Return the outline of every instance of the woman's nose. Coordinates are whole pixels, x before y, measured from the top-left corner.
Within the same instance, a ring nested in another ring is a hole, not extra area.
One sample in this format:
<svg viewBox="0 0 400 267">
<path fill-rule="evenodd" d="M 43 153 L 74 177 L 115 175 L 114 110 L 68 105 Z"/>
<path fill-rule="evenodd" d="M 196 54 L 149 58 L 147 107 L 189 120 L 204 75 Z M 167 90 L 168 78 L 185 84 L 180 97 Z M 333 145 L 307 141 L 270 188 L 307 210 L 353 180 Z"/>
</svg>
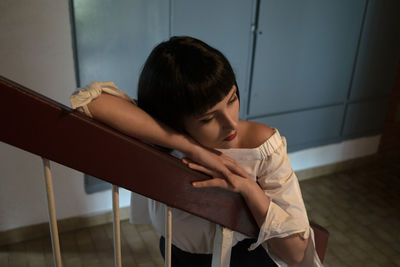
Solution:
<svg viewBox="0 0 400 267">
<path fill-rule="evenodd" d="M 237 123 L 234 117 L 234 114 L 230 114 L 229 112 L 225 112 L 224 114 L 223 112 L 223 127 L 227 129 L 236 129 L 237 125 Z"/>
</svg>

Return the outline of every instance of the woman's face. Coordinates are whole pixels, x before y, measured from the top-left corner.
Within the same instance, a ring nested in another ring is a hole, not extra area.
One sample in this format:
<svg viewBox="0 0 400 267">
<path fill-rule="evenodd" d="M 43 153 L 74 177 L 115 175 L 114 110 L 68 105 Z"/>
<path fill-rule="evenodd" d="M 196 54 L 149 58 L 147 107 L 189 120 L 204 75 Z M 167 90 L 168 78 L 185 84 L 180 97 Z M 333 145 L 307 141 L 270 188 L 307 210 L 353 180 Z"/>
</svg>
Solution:
<svg viewBox="0 0 400 267">
<path fill-rule="evenodd" d="M 239 101 L 236 93 L 237 89 L 235 85 L 234 85 L 228 94 L 219 102 L 214 106 L 199 116 L 189 116 L 184 119 L 184 127 L 187 133 L 198 142 L 203 145 L 210 148 L 234 148 L 238 146 L 238 131 L 237 131 L 239 119 Z"/>
</svg>

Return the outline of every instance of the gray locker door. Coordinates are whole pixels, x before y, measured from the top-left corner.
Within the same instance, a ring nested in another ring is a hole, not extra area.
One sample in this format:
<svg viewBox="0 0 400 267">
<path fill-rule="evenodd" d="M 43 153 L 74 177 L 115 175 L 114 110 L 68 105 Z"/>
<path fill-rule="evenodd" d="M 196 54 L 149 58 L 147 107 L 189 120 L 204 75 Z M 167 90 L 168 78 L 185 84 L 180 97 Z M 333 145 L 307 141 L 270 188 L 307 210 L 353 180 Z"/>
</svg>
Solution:
<svg viewBox="0 0 400 267">
<path fill-rule="evenodd" d="M 389 96 L 394 85 L 395 73 L 399 56 L 400 36 L 400 1 L 396 0 L 388 0 L 382 1 L 378 0 L 368 1 L 368 8 L 365 21 L 357 59 L 357 63 L 354 75 L 354 79 L 350 97 L 351 100 L 357 100 L 375 97 Z"/>
<path fill-rule="evenodd" d="M 245 119 L 245 113 L 247 105 L 248 89 L 253 35 L 252 28 L 255 18 L 256 0 L 221 0 L 217 1 L 211 0 L 172 0 L 171 13 L 171 35 L 188 35 L 199 39 L 205 42 L 219 50 L 228 58 L 235 72 L 241 95 L 240 112 L 241 119 Z"/>
<path fill-rule="evenodd" d="M 346 114 L 343 131 L 343 135 L 346 137 L 356 137 L 363 136 L 371 134 L 378 134 L 383 127 L 383 125 L 389 100 L 389 98 L 376 99 L 354 103 L 349 104 L 347 109 Z"/>
<path fill-rule="evenodd" d="M 169 2 L 164 0 L 107 1 L 87 0 L 73 0 L 73 7 L 76 47 L 78 79 L 78 86 L 84 86 L 93 81 L 114 81 L 118 87 L 125 91 L 134 99 L 137 95 L 137 83 L 141 68 L 150 52 L 154 46 L 169 37 Z M 88 194 L 110 188 L 109 184 L 85 174 L 85 189 Z"/>
<path fill-rule="evenodd" d="M 249 113 L 250 117 L 260 116 L 275 113 L 282 113 L 302 109 L 342 103 L 346 99 L 349 88 L 365 6 L 365 0 L 353 0 L 327 1 L 313 0 L 293 1 L 283 0 L 279 1 L 269 0 L 262 0 L 260 5 L 258 31 L 254 64 L 253 80 L 251 91 Z"/>
<path fill-rule="evenodd" d="M 378 134 L 382 130 L 390 94 L 394 85 L 394 81 L 397 64 L 399 57 L 400 35 L 400 2 L 397 0 L 388 0 L 384 1 L 374 0 L 369 0 L 363 28 L 354 75 L 344 122 L 342 134 L 346 138 L 351 138 L 373 134 Z"/>
<path fill-rule="evenodd" d="M 287 1 L 261 0 L 260 4 L 257 37 L 248 116 L 250 120 L 258 121 L 280 129 L 281 134 L 288 138 L 288 152 L 340 141 L 342 137 L 341 132 L 348 94 L 351 82 L 366 5 L 366 0 L 342 1 L 321 1 L 317 0 Z"/>
<path fill-rule="evenodd" d="M 272 127 L 278 128 L 281 135 L 287 138 L 288 145 L 287 150 L 290 152 L 302 149 L 340 141 L 340 132 L 344 111 L 344 104 L 314 109 L 287 113 L 259 118 L 254 120 L 271 126 Z"/>
<path fill-rule="evenodd" d="M 141 69 L 147 57 L 154 46 L 169 37 L 169 2 L 164 0 L 107 1 L 87 0 L 73 0 L 73 7 L 75 26 L 76 50 L 78 60 L 79 78 L 79 85 L 83 86 L 93 81 L 114 81 L 118 86 L 132 97 L 136 99 L 138 78 Z"/>
</svg>

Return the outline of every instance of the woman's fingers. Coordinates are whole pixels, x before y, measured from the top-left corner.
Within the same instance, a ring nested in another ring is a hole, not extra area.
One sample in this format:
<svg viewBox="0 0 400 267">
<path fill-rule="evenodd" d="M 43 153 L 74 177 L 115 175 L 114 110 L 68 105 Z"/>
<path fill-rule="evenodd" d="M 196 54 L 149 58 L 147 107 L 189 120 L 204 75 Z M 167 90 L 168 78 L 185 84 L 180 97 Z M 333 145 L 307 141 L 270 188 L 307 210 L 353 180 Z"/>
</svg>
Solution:
<svg viewBox="0 0 400 267">
<path fill-rule="evenodd" d="M 232 172 L 238 175 L 244 177 L 242 178 L 247 178 L 248 176 L 247 172 L 233 159 L 230 157 L 222 153 L 220 156 L 224 165 Z"/>
<path fill-rule="evenodd" d="M 211 176 L 219 176 L 220 174 L 216 171 L 212 170 L 194 162 L 189 159 L 183 158 L 182 161 L 184 163 L 190 168 L 194 170 L 202 172 Z"/>
<path fill-rule="evenodd" d="M 232 186 L 224 179 L 220 178 L 219 178 L 208 179 L 210 180 L 199 181 L 193 182 L 192 185 L 197 188 L 213 187 L 217 187 L 229 190 L 234 191 Z"/>
<path fill-rule="evenodd" d="M 196 158 L 182 158 L 182 162 L 190 168 L 194 170 L 202 172 L 214 177 L 208 180 L 192 182 L 193 186 L 197 188 L 210 187 L 217 187 L 235 192 L 240 192 L 243 188 L 247 179 L 249 179 L 248 173 L 235 161 L 228 156 L 218 151 L 206 148 L 196 155 Z"/>
<path fill-rule="evenodd" d="M 185 157 L 180 160 L 186 165 L 190 162 L 191 162 L 191 160 Z"/>
<path fill-rule="evenodd" d="M 232 172 L 244 178 L 248 178 L 248 173 L 235 161 L 227 156 L 224 156 L 227 158 L 224 158 L 225 162 L 224 163 L 227 168 Z"/>
<path fill-rule="evenodd" d="M 225 177 L 221 177 L 219 173 L 219 175 L 212 174 L 212 170 L 210 173 L 206 173 L 208 174 L 213 177 L 213 178 L 206 180 L 193 182 L 192 185 L 195 187 L 218 187 L 232 191 L 237 192 L 241 191 L 240 190 L 240 186 L 243 185 L 243 181 L 244 181 L 243 177 L 241 177 L 232 173 L 229 176 Z"/>
<path fill-rule="evenodd" d="M 243 177 L 244 178 L 248 178 L 248 173 L 239 165 L 235 162 L 236 163 L 232 163 L 227 166 L 231 171 L 239 176 Z"/>
<path fill-rule="evenodd" d="M 213 149 L 205 148 L 198 154 L 198 157 L 194 159 L 194 161 L 190 158 L 183 158 L 182 162 L 191 168 L 198 171 L 203 172 L 209 175 L 216 177 L 221 177 L 221 175 L 230 182 L 233 182 L 231 176 L 235 174 L 243 178 L 248 178 L 248 174 L 238 163 L 228 156 L 219 151 Z"/>
</svg>

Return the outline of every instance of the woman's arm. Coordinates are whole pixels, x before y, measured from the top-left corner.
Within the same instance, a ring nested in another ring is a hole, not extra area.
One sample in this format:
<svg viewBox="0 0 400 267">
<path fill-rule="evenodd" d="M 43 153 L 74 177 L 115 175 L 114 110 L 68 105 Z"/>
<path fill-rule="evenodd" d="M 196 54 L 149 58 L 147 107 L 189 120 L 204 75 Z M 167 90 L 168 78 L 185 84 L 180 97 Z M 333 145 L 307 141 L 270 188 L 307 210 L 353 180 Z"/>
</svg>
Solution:
<svg viewBox="0 0 400 267">
<path fill-rule="evenodd" d="M 197 187 L 218 187 L 240 193 L 243 197 L 258 225 L 265 234 L 259 241 L 264 243 L 273 254 L 279 257 L 288 264 L 293 265 L 303 261 L 304 256 L 308 243 L 308 238 L 303 237 L 298 234 L 289 234 L 297 231 L 298 229 L 307 228 L 308 220 L 305 216 L 299 216 L 298 211 L 304 209 L 303 205 L 299 205 L 302 201 L 300 192 L 297 188 L 297 179 L 291 169 L 290 164 L 286 152 L 286 143 L 282 141 L 280 146 L 275 148 L 274 152 L 271 151 L 268 160 L 264 160 L 260 169 L 259 178 L 260 184 L 250 178 L 244 170 L 240 173 L 236 172 L 232 173 L 225 178 L 219 178 L 218 174 L 194 163 L 185 162 L 191 167 L 215 177 L 212 179 L 193 183 Z M 253 123 L 248 125 L 252 127 L 248 133 L 251 133 L 251 140 L 257 144 L 250 144 L 250 147 L 257 147 L 262 144 L 274 135 L 274 130 L 267 126 Z M 271 203 L 270 195 L 275 198 L 276 203 Z M 292 223 L 286 224 L 287 220 Z M 284 192 L 291 192 L 290 194 Z"/>
<path fill-rule="evenodd" d="M 95 119 L 103 122 L 122 132 L 145 142 L 181 151 L 192 160 L 220 173 L 224 176 L 228 176 L 230 172 L 227 167 L 232 166 L 233 162 L 230 158 L 218 151 L 209 149 L 202 146 L 189 137 L 176 131 L 156 120 L 137 106 L 129 102 L 122 98 L 105 93 L 100 93 L 102 94 L 90 102 L 87 106 L 91 114 Z"/>
<path fill-rule="evenodd" d="M 279 257 L 289 265 L 295 265 L 301 263 L 303 260 L 308 243 L 308 238 L 304 239 L 298 234 L 294 234 L 283 238 L 272 238 L 267 241 L 268 246 L 269 250 Z M 256 221 L 260 228 L 265 221 L 270 203 L 270 199 L 269 198 L 256 182 L 248 178 L 242 187 L 241 193 L 244 198 Z"/>
<path fill-rule="evenodd" d="M 94 119 L 101 121 L 126 134 L 148 143 L 154 144 L 173 149 L 178 149 L 184 153 L 189 152 L 194 145 L 193 141 L 186 137 L 185 135 L 179 134 L 168 127 L 157 121 L 137 106 L 119 97 L 111 95 L 103 92 L 101 95 L 93 100 L 87 105 Z"/>
<path fill-rule="evenodd" d="M 198 188 L 207 187 L 218 187 L 235 192 L 240 193 L 243 197 L 257 223 L 260 228 L 264 223 L 267 215 L 270 202 L 269 198 L 256 182 L 246 175 L 247 176 L 241 176 L 231 173 L 227 179 L 217 177 L 217 173 L 209 170 L 195 163 L 185 160 L 186 164 L 193 169 L 204 172 L 214 177 L 213 179 L 193 183 L 194 186 Z M 308 239 L 303 239 L 299 234 L 294 234 L 283 238 L 272 238 L 267 241 L 268 247 L 274 254 L 278 256 L 289 265 L 294 265 L 302 262 L 308 242 Z"/>
<path fill-rule="evenodd" d="M 309 238 L 305 239 L 301 238 L 299 234 L 295 234 L 282 238 L 273 238 L 267 241 L 269 249 L 276 255 L 277 255 L 284 261 L 291 266 L 302 263 L 304 258 L 306 249 L 308 245 Z"/>
</svg>

